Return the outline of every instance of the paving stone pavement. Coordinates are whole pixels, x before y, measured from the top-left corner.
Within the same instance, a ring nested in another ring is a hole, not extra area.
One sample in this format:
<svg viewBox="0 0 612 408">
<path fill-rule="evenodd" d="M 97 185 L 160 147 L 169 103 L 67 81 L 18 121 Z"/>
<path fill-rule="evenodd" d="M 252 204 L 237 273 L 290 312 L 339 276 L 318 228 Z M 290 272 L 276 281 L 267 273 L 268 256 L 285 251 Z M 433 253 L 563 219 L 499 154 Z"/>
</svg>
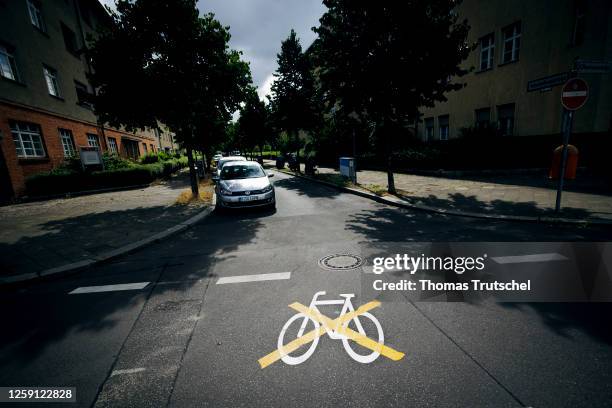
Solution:
<svg viewBox="0 0 612 408">
<path fill-rule="evenodd" d="M 184 221 L 200 212 L 205 204 L 201 203 L 194 203 L 187 205 L 176 205 L 175 202 L 181 192 L 189 188 L 187 175 L 183 173 L 160 183 L 141 189 L 96 194 L 71 198 L 26 203 L 0 207 L 0 275 L 4 276 L 27 273 L 33 273 L 83 260 L 151 236 Z"/>
<path fill-rule="evenodd" d="M 395 184 L 399 195 L 413 204 L 419 204 L 443 209 L 469 212 L 519 216 L 529 216 L 550 215 L 554 212 L 557 182 L 546 178 L 546 174 L 536 175 L 483 176 L 479 177 L 451 178 L 395 173 Z M 567 190 L 562 193 L 562 217 L 582 219 L 588 218 L 612 219 L 612 187 L 603 180 L 589 180 L 579 175 L 577 180 L 567 182 Z M 357 177 L 358 184 L 365 187 L 377 186 L 387 189 L 387 173 L 382 171 L 363 170 L 358 172 Z M 339 174 L 335 168 L 317 167 L 318 175 Z"/>
</svg>

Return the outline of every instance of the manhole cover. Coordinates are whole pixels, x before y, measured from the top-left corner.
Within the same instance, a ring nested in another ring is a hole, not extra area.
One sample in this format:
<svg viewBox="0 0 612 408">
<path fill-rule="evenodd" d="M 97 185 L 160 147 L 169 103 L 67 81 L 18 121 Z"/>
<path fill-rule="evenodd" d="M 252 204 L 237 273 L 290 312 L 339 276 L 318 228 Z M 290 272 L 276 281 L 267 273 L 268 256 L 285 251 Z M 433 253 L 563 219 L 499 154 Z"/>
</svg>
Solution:
<svg viewBox="0 0 612 408">
<path fill-rule="evenodd" d="M 351 254 L 336 254 L 332 255 L 329 255 L 320 259 L 318 263 L 320 267 L 329 270 L 348 270 L 357 268 L 363 265 L 363 259 L 357 255 Z"/>
</svg>

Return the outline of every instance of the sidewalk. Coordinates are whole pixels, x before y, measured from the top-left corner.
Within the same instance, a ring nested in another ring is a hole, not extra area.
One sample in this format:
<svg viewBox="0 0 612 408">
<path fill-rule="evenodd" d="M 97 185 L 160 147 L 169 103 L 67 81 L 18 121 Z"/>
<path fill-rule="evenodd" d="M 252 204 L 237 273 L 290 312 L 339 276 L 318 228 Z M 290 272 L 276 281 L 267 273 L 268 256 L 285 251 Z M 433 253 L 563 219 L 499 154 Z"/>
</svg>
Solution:
<svg viewBox="0 0 612 408">
<path fill-rule="evenodd" d="M 180 205 L 174 204 L 181 193 L 190 187 L 188 176 L 184 173 L 146 188 L 97 194 L 65 199 L 58 199 L 0 207 L 0 278 L 20 274 L 37 274 L 46 270 L 82 261 L 100 259 L 102 255 L 147 238 L 184 222 L 202 211 L 207 205 L 201 202 Z"/>
<path fill-rule="evenodd" d="M 556 195 L 556 181 L 549 180 L 543 175 L 490 176 L 455 178 L 449 178 L 395 173 L 395 183 L 399 198 L 411 204 L 436 208 L 446 211 L 450 210 L 491 215 L 536 217 L 554 215 L 554 210 Z M 579 179 L 569 183 L 562 196 L 562 217 L 576 219 L 597 219 L 612 220 L 612 190 L 601 183 L 586 182 Z M 379 193 L 387 190 L 387 173 L 380 171 L 362 170 L 357 173 L 358 186 Z M 332 168 L 318 167 L 317 178 L 338 184 L 342 182 L 338 171 Z M 274 165 L 270 160 L 269 164 Z"/>
</svg>

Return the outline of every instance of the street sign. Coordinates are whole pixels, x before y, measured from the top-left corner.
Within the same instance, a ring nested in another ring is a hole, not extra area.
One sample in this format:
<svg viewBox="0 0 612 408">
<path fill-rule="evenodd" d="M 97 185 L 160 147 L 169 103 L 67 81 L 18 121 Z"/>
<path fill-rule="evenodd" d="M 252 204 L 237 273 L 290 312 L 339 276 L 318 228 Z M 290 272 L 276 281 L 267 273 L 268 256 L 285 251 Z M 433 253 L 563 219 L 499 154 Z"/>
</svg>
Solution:
<svg viewBox="0 0 612 408">
<path fill-rule="evenodd" d="M 80 147 L 80 150 L 79 150 L 81 162 L 83 166 L 94 165 L 98 165 L 102 164 L 102 157 L 100 152 L 98 148 L 92 147 Z"/>
<path fill-rule="evenodd" d="M 610 61 L 592 60 L 576 60 L 575 64 L 575 68 L 578 73 L 589 74 L 602 74 L 607 73 L 610 71 L 612 64 Z"/>
<path fill-rule="evenodd" d="M 565 83 L 569 77 L 569 73 L 566 72 L 541 78 L 534 80 L 528 82 L 527 87 L 527 92 L 538 91 L 536 90 L 547 89 Z"/>
<path fill-rule="evenodd" d="M 574 111 L 582 107 L 586 102 L 588 98 L 588 86 L 586 82 L 579 78 L 572 78 L 565 83 L 562 89 L 561 96 L 561 102 L 564 108 L 570 111 Z"/>
</svg>

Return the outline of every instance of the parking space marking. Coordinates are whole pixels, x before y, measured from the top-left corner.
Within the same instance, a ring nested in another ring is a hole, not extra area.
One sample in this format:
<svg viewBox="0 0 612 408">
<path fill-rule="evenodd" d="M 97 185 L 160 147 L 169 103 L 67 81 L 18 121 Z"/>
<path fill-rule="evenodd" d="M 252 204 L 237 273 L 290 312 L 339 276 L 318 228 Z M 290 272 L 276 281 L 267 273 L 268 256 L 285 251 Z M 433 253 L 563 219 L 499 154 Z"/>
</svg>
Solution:
<svg viewBox="0 0 612 408">
<path fill-rule="evenodd" d="M 142 368 L 125 369 L 115 370 L 111 373 L 111 377 L 118 375 L 128 374 L 132 374 L 145 371 L 147 369 L 140 367 Z"/>
<path fill-rule="evenodd" d="M 93 293 L 106 292 L 119 291 L 136 290 L 140 290 L 147 286 L 151 282 L 136 282 L 138 283 L 118 284 L 111 285 L 91 286 L 79 287 L 68 293 L 71 294 L 82 294 Z"/>
<path fill-rule="evenodd" d="M 556 253 L 543 253 L 541 254 L 533 254 L 525 255 L 513 256 L 491 257 L 491 259 L 500 264 L 528 263 L 533 262 L 540 262 L 557 261 L 568 260 L 568 258 L 560 254 Z"/>
<path fill-rule="evenodd" d="M 259 274 L 249 275 L 242 275 L 226 277 L 222 277 L 215 283 L 218 285 L 222 284 L 239 283 L 253 282 L 275 280 L 283 280 L 290 279 L 291 275 L 291 272 L 282 272 L 278 273 Z"/>
</svg>

